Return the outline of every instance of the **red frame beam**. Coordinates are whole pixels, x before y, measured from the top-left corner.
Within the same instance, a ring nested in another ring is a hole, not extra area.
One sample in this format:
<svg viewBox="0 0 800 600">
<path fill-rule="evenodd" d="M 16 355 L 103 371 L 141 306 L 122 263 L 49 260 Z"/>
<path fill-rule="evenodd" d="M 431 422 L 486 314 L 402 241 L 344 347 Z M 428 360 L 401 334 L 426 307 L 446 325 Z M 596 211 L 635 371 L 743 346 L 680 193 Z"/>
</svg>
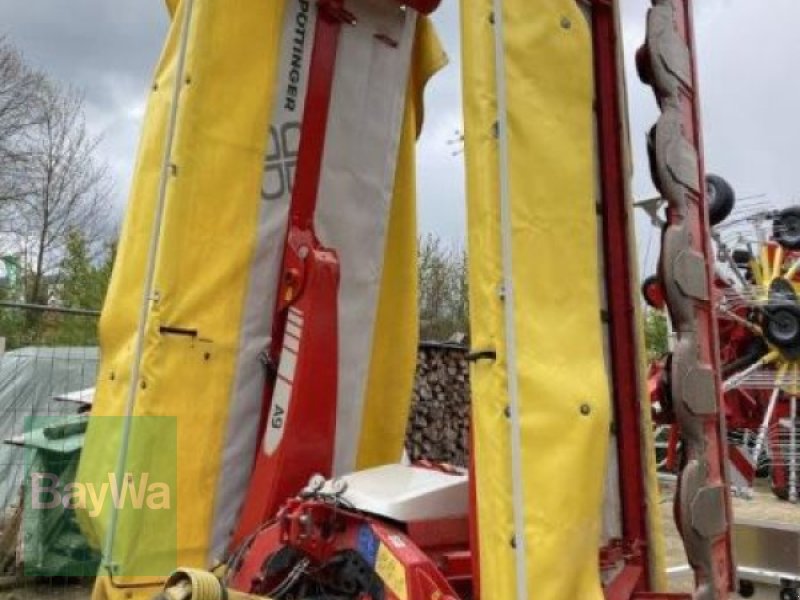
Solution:
<svg viewBox="0 0 800 600">
<path fill-rule="evenodd" d="M 594 0 L 592 14 L 596 93 L 596 110 L 602 202 L 603 240 L 611 358 L 611 376 L 619 462 L 620 497 L 622 506 L 622 545 L 636 550 L 634 557 L 626 559 L 625 586 L 610 585 L 611 599 L 630 598 L 630 593 L 650 589 L 646 495 L 645 485 L 647 474 L 644 469 L 641 412 L 644 401 L 641 396 L 639 337 L 636 316 L 633 258 L 630 246 L 630 215 L 631 205 L 627 183 L 625 126 L 622 113 L 623 101 L 620 94 L 622 77 L 619 71 L 620 52 L 614 3 L 610 0 Z"/>
<path fill-rule="evenodd" d="M 238 523 L 232 539 L 232 547 L 238 545 L 275 514 L 284 502 L 299 491 L 313 474 L 331 475 L 335 440 L 338 338 L 336 328 L 336 297 L 338 290 L 338 262 L 335 253 L 322 247 L 313 231 L 341 27 L 355 22 L 354 16 L 345 10 L 343 0 L 320 0 L 310 65 L 297 166 L 289 213 L 289 221 L 275 306 L 268 360 L 273 369 L 278 370 L 283 352 L 290 306 L 298 307 L 314 327 L 294 344 L 306 346 L 297 357 L 296 383 L 290 387 L 289 409 L 280 418 L 279 427 L 282 431 L 278 448 L 271 452 L 265 449 L 267 432 L 273 424 L 267 422 L 273 406 L 277 374 L 268 376 L 264 387 L 255 464 Z"/>
<path fill-rule="evenodd" d="M 698 337 L 701 361 L 712 368 L 715 378 L 718 414 L 716 418 L 707 419 L 704 426 L 707 446 L 706 456 L 714 459 L 708 461 L 708 483 L 721 486 L 727 491 L 729 487 L 727 471 L 727 445 L 722 390 L 718 327 L 714 305 L 715 257 L 711 242 L 708 203 L 704 186 L 702 186 L 700 201 L 691 207 L 697 214 L 692 220 L 694 246 L 704 254 L 709 287 L 710 301 L 696 305 L 698 316 Z M 705 176 L 699 82 L 695 42 L 693 12 L 693 0 L 673 0 L 681 13 L 678 17 L 678 28 L 690 50 L 693 87 L 690 93 L 685 90 L 682 99 L 685 134 L 693 143 L 697 153 L 701 182 Z M 727 592 L 735 590 L 736 574 L 730 529 L 732 513 L 730 502 L 730 493 L 725 493 L 725 508 L 728 524 L 727 533 L 716 540 L 713 547 L 714 567 L 719 578 L 715 591 L 720 598 L 727 598 Z"/>
<path fill-rule="evenodd" d="M 736 583 L 730 532 L 731 515 L 727 473 L 727 448 L 721 387 L 717 324 L 714 308 L 714 264 L 705 185 L 699 96 L 691 0 L 651 0 L 645 44 L 636 56 L 641 80 L 653 88 L 661 115 L 650 136 L 650 156 L 653 179 L 667 204 L 659 272 L 677 337 L 670 365 L 672 402 L 683 443 L 684 464 L 678 478 L 675 506 L 676 521 L 695 575 L 695 597 L 725 599 Z"/>
</svg>

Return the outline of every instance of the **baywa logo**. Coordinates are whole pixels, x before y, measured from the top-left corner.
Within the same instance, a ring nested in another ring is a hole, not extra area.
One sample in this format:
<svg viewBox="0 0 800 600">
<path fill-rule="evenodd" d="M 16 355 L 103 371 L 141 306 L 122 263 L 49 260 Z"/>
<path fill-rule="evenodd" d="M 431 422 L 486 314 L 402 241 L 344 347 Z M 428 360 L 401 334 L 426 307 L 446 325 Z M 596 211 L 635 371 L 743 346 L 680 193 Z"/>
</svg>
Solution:
<svg viewBox="0 0 800 600">
<path fill-rule="evenodd" d="M 141 473 L 138 478 L 127 472 L 119 483 L 115 473 L 108 473 L 108 480 L 98 485 L 91 483 L 73 482 L 63 483 L 58 475 L 53 473 L 31 473 L 31 507 L 35 510 L 49 510 L 61 507 L 68 509 L 84 509 L 92 519 L 100 515 L 107 503 L 119 510 L 129 507 L 135 510 L 170 510 L 172 503 L 169 485 L 163 482 L 151 481 L 149 473 Z"/>
<path fill-rule="evenodd" d="M 177 568 L 177 511 L 179 502 L 177 470 L 177 417 L 160 416 L 110 417 L 85 415 L 33 416 L 26 420 L 23 441 L 25 466 L 21 531 L 25 574 L 30 576 L 57 577 L 89 576 L 97 572 L 101 562 L 101 549 L 108 553 L 102 560 L 112 565 L 119 576 L 162 577 Z M 124 468 L 113 468 L 122 455 L 108 452 L 109 442 L 120 439 L 126 427 L 131 433 L 127 438 Z M 138 540 L 143 536 L 158 542 L 143 549 Z"/>
</svg>

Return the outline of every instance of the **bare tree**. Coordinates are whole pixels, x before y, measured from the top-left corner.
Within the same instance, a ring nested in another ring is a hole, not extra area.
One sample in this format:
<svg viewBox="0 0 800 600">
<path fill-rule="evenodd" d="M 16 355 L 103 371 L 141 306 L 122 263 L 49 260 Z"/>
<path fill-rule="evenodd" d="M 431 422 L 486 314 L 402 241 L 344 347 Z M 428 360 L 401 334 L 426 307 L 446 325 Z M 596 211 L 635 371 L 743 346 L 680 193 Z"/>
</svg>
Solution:
<svg viewBox="0 0 800 600">
<path fill-rule="evenodd" d="M 28 302 L 47 303 L 46 277 L 60 262 L 70 233 L 78 230 L 91 245 L 103 246 L 109 223 L 111 185 L 105 166 L 99 163 L 96 157 L 97 139 L 88 132 L 84 117 L 82 97 L 73 90 L 63 88 L 46 80 L 40 87 L 36 100 L 40 118 L 27 128 L 22 146 L 22 154 L 25 158 L 16 175 L 22 182 L 21 193 L 14 203 L 12 226 L 28 267 L 25 284 L 25 297 Z"/>
<path fill-rule="evenodd" d="M 429 234 L 419 239 L 418 245 L 418 260 L 420 331 L 423 339 L 445 341 L 455 334 L 468 334 L 468 299 L 466 255 L 462 248 L 446 244 L 437 236 Z"/>
<path fill-rule="evenodd" d="M 2 37 L 0 37 L 0 219 L 4 216 L 2 210 L 8 208 L 10 202 L 18 198 L 22 189 L 22 182 L 18 172 L 26 158 L 24 154 L 24 137 L 31 127 L 41 119 L 38 97 L 44 81 L 43 75 L 25 63 L 20 53 Z"/>
</svg>

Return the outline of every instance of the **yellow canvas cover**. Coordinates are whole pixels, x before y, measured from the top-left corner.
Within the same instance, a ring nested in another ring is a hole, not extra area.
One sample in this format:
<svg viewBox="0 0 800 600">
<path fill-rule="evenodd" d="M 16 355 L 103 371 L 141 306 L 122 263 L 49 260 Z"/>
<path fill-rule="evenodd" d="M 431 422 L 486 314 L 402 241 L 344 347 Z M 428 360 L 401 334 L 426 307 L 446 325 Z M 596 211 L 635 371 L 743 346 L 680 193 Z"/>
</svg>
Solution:
<svg viewBox="0 0 800 600">
<path fill-rule="evenodd" d="M 284 92 L 275 84 L 293 57 L 280 50 L 288 35 L 296 35 L 300 11 L 314 10 L 311 2 L 246 0 L 232 4 L 207 0 L 175 0 L 168 2 L 173 21 L 153 81 L 119 252 L 100 325 L 102 357 L 93 417 L 120 416 L 119 425 L 90 425 L 78 477 L 81 482 L 102 482 L 115 470 L 127 417 L 168 417 L 162 431 L 130 425 L 125 468 L 133 466 L 140 470 L 172 460 L 177 466 L 175 541 L 165 539 L 169 532 L 152 512 L 120 512 L 113 559 L 131 574 L 157 549 L 171 543 L 177 547 L 176 564 L 209 568 L 223 550 L 247 483 L 240 474 L 252 460 L 256 441 L 253 434 L 263 373 L 254 369 L 269 327 L 252 337 L 259 310 L 271 316 L 272 304 L 255 305 L 254 292 L 261 262 L 275 258 L 263 248 L 265 173 L 271 166 L 269 128 L 275 124 Z M 421 94 L 428 77 L 445 62 L 429 21 L 421 17 L 411 30 L 411 49 L 398 107 L 387 107 L 397 125 L 397 142 L 389 140 L 384 177 L 390 176 L 383 235 L 374 241 L 384 246 L 369 256 L 386 256 L 358 285 L 374 290 L 373 321 L 369 339 L 356 350 L 365 356 L 362 381 L 347 418 L 358 426 L 338 461 L 340 470 L 398 461 L 401 455 L 416 353 L 416 241 L 414 183 L 414 141 L 422 122 Z M 157 232 L 154 283 L 144 327 L 141 366 L 132 404 L 128 404 L 146 272 L 165 156 L 169 156 L 163 218 Z M 160 581 L 156 574 L 143 572 L 139 577 L 99 577 L 94 598 L 150 598 Z M 100 547 L 107 538 L 111 508 L 106 506 L 97 519 L 78 511 L 89 537 Z M 176 79 L 181 87 L 172 142 L 167 148 Z M 170 427 L 176 428 L 175 452 L 164 451 L 158 434 L 168 435 Z M 309 53 L 310 30 L 299 51 Z M 181 60 L 182 33 L 186 32 L 185 62 Z M 318 228 L 328 231 L 330 222 L 317 222 Z M 244 375 L 255 372 L 255 382 Z"/>
<path fill-rule="evenodd" d="M 534 2 L 527 0 L 461 0 L 466 159 L 467 165 L 469 276 L 472 349 L 497 351 L 497 361 L 477 361 L 471 370 L 480 561 L 482 595 L 487 598 L 551 600 L 601 600 L 603 596 L 598 566 L 611 416 L 609 382 L 605 364 L 596 186 L 593 60 L 591 32 L 585 8 L 573 0 Z M 658 548 L 658 500 L 650 503 L 654 548 Z M 497 73 L 495 28 L 501 26 L 502 72 Z M 655 501 L 656 486 L 652 468 L 648 486 Z M 519 443 L 517 457 L 513 451 L 515 419 Z M 507 222 L 501 216 L 504 195 L 509 209 Z M 648 444 L 641 459 L 653 467 Z M 644 420 L 645 438 L 649 436 L 649 414 Z M 512 345 L 506 332 L 513 328 Z"/>
</svg>

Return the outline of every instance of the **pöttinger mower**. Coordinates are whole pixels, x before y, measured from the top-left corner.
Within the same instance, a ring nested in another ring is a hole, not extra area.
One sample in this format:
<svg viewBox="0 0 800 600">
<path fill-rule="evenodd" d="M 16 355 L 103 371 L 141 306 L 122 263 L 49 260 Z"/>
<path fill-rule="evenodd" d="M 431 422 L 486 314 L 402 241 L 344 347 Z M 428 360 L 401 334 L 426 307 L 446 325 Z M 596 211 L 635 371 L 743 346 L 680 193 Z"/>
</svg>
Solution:
<svg viewBox="0 0 800 600">
<path fill-rule="evenodd" d="M 487 533 L 477 514 L 476 470 L 473 464 L 467 473 L 442 465 L 389 465 L 333 478 L 333 445 L 337 406 L 335 361 L 338 339 L 349 334 L 336 328 L 338 262 L 335 250 L 323 247 L 314 232 L 314 217 L 339 35 L 343 27 L 360 27 L 353 1 L 319 0 L 318 18 L 287 234 L 267 365 L 271 372 L 264 394 L 261 437 L 250 486 L 220 579 L 190 570 L 177 572 L 163 593 L 168 598 L 268 597 L 278 600 L 468 600 L 510 600 L 486 588 L 481 566 L 494 558 L 479 555 L 479 540 Z M 598 209 L 601 232 L 603 310 L 592 317 L 603 325 L 608 345 L 609 379 L 613 402 L 613 453 L 618 462 L 606 489 L 618 508 L 603 544 L 594 538 L 572 540 L 576 546 L 597 548 L 595 595 L 612 600 L 725 599 L 733 581 L 715 333 L 709 300 L 710 260 L 699 124 L 690 0 L 655 0 L 649 14 L 647 41 L 639 56 L 643 77 L 654 89 L 663 114 L 652 134 L 652 165 L 657 185 L 669 204 L 662 273 L 669 308 L 682 336 L 673 363 L 673 401 L 680 419 L 687 457 L 676 512 L 698 583 L 694 595 L 659 592 L 651 551 L 658 542 L 648 521 L 647 465 L 642 456 L 647 432 L 641 385 L 629 196 L 618 5 L 612 0 L 591 0 L 563 6 L 569 13 L 549 24 L 563 35 L 577 28 L 590 29 L 594 92 L 581 100 L 580 110 L 592 114 L 597 133 L 599 182 L 597 202 L 591 205 L 589 230 L 594 235 Z M 540 8 L 531 2 L 485 2 L 481 31 L 495 39 L 494 74 L 488 61 L 480 75 L 495 80 L 494 126 L 479 134 L 496 146 L 503 263 L 496 299 L 502 301 L 507 339 L 496 347 L 476 348 L 470 357 L 478 364 L 508 369 L 508 404 L 499 419 L 508 423 L 512 462 L 513 523 L 495 524 L 512 530 L 498 556 L 513 556 L 517 576 L 510 586 L 517 600 L 537 597 L 537 582 L 528 577 L 527 566 L 537 559 L 537 541 L 526 538 L 525 515 L 537 502 L 518 488 L 524 412 L 535 408 L 536 398 L 520 398 L 514 387 L 516 363 L 514 333 L 514 293 L 510 239 L 517 233 L 508 178 L 510 147 L 526 135 L 535 135 L 537 124 L 512 120 L 507 85 L 516 72 L 506 68 L 506 19 L 536 17 Z M 426 14 L 437 8 L 436 0 L 409 0 L 401 4 Z M 585 400 L 570 417 L 590 422 L 593 406 Z M 571 579 L 570 556 L 563 556 L 563 577 Z M 392 39 L 375 35 L 376 43 L 392 45 Z M 600 353 L 593 360 L 605 369 L 605 357 Z M 489 308 L 472 304 L 474 315 Z"/>
</svg>

